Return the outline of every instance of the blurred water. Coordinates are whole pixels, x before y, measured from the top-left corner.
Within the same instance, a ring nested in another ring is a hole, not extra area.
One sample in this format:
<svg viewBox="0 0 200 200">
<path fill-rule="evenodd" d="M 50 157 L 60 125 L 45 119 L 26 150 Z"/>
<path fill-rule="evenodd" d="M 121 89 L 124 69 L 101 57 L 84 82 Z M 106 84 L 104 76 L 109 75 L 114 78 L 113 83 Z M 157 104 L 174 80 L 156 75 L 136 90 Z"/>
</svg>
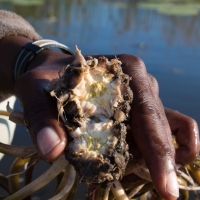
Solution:
<svg viewBox="0 0 200 200">
<path fill-rule="evenodd" d="M 125 53 L 137 55 L 144 60 L 148 72 L 154 75 L 158 80 L 160 87 L 160 96 L 165 106 L 178 110 L 194 118 L 200 124 L 200 105 L 199 107 L 200 98 L 200 5 L 199 1 L 168 1 L 145 1 L 123 0 L 116 1 L 108 0 L 96 1 L 98 0 L 60 0 L 56 1 L 52 0 L 9 1 L 5 1 L 0 0 L 0 8 L 13 11 L 21 15 L 30 22 L 41 35 L 44 38 L 54 39 L 65 44 L 74 50 L 76 44 L 84 54 L 116 54 Z M 28 137 L 25 132 L 23 137 Z M 19 142 L 16 137 L 15 143 Z"/>
</svg>

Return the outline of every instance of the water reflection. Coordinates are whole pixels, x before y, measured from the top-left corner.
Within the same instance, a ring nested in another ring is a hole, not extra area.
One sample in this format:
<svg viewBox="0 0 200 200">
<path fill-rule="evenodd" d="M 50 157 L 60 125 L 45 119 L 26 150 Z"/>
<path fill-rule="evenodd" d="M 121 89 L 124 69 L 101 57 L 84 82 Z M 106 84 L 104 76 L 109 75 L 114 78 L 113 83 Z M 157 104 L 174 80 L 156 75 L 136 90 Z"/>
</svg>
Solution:
<svg viewBox="0 0 200 200">
<path fill-rule="evenodd" d="M 198 1 L 181 1 L 191 3 L 186 3 L 173 4 L 173 1 L 158 1 L 161 3 L 152 3 L 152 1 L 142 1 L 138 2 L 133 0 L 119 1 L 103 0 L 105 1 L 79 0 L 62 0 L 58 1 L 48 0 L 32 0 L 28 1 L 22 0 L 15 0 L 5 1 L 0 0 L 0 4 L 1 8 L 8 9 L 20 14 L 31 22 L 36 28 L 38 32 L 47 37 L 54 38 L 61 38 L 63 40 L 67 38 L 82 46 L 93 43 L 96 45 L 101 45 L 100 49 L 104 50 L 104 46 L 109 50 L 103 53 L 109 53 L 109 51 L 119 53 L 121 48 L 116 43 L 123 42 L 125 37 L 128 43 L 132 43 L 133 38 L 135 40 L 135 34 L 140 31 L 147 32 L 153 32 L 157 27 L 161 30 L 165 40 L 170 44 L 179 42 L 199 44 L 200 40 L 199 12 L 200 8 Z M 92 53 L 90 48 L 86 48 L 88 53 Z M 182 17 L 176 15 L 181 13 L 184 16 Z M 66 39 L 64 42 L 70 43 Z M 128 47 L 125 52 L 129 51 Z M 94 39 L 92 41 L 91 35 Z"/>
</svg>

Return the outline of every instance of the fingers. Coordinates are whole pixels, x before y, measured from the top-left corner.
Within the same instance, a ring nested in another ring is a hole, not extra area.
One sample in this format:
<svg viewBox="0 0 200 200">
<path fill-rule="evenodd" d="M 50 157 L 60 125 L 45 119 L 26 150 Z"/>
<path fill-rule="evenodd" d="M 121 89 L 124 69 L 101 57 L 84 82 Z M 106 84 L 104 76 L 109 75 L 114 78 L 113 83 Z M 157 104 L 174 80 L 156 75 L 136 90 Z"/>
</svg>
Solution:
<svg viewBox="0 0 200 200">
<path fill-rule="evenodd" d="M 198 126 L 195 120 L 187 116 L 180 113 L 180 112 L 165 108 L 165 112 L 171 129 L 173 135 L 175 135 L 176 141 L 178 144 L 178 148 L 176 151 L 176 163 L 178 164 L 185 165 L 193 161 L 197 156 L 199 151 L 198 147 L 199 143 L 199 133 Z"/>
<path fill-rule="evenodd" d="M 165 199 L 176 199 L 179 194 L 177 180 L 175 172 L 175 167 L 174 157 L 175 151 L 172 142 L 171 133 L 166 117 L 164 113 L 163 108 L 159 102 L 158 95 L 158 89 L 156 85 L 157 84 L 153 84 L 156 87 L 152 87 L 152 80 L 147 73 L 143 62 L 139 59 L 133 56 L 121 55 L 119 59 L 123 62 L 123 71 L 128 74 L 132 77 L 132 81 L 130 83 L 131 88 L 133 91 L 134 97 L 131 109 L 131 129 L 136 143 L 145 160 L 148 167 L 154 184 L 159 194 Z"/>
<path fill-rule="evenodd" d="M 56 103 L 45 90 L 45 86 L 48 82 L 48 77 L 45 79 L 38 74 L 40 70 L 37 68 L 37 75 L 33 71 L 28 72 L 17 81 L 16 88 L 16 93 L 21 102 L 24 109 L 24 117 L 26 125 L 31 135 L 32 139 L 38 150 L 45 160 L 52 161 L 59 157 L 63 152 L 66 145 L 67 140 L 66 131 L 62 123 L 58 121 L 58 116 L 57 112 Z M 37 76 L 37 79 L 33 78 Z"/>
</svg>

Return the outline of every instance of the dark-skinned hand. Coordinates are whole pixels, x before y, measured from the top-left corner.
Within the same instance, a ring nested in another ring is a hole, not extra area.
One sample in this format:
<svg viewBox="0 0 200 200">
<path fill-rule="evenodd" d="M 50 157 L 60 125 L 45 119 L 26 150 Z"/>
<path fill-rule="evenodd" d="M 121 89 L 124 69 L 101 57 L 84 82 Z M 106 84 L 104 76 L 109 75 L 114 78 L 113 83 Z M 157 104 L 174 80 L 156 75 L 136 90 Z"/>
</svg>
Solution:
<svg viewBox="0 0 200 200">
<path fill-rule="evenodd" d="M 132 139 L 128 141 L 133 158 L 127 169 L 127 174 L 145 163 L 150 171 L 151 178 L 156 189 L 161 196 L 165 199 L 171 200 L 177 198 L 179 194 L 177 180 L 175 171 L 177 163 L 183 165 L 192 161 L 198 155 L 198 145 L 199 139 L 198 126 L 194 120 L 176 111 L 164 108 L 159 98 L 157 81 L 153 76 L 147 73 L 145 66 L 142 60 L 132 55 L 124 55 L 116 55 L 122 63 L 123 72 L 127 74 L 131 77 L 130 86 L 133 92 L 134 96 L 133 102 L 131 106 L 131 117 L 130 124 L 131 130 L 128 137 Z M 74 57 L 60 52 L 56 52 L 52 50 L 46 50 L 37 55 L 31 62 L 28 67 L 28 71 L 18 79 L 15 85 L 12 82 L 11 74 L 12 67 L 22 46 L 28 42 L 32 42 L 28 39 L 20 36 L 10 36 L 0 40 L 0 52 L 1 58 L 8 58 L 0 61 L 1 70 L 0 90 L 4 95 L 15 94 L 20 101 L 24 110 L 24 118 L 28 130 L 36 147 L 45 160 L 52 161 L 59 157 L 63 152 L 67 143 L 67 137 L 65 128 L 61 121 L 58 121 L 58 114 L 55 102 L 49 94 L 45 90 L 45 86 L 53 80 L 58 78 L 58 72 L 60 69 L 73 61 Z M 172 134 L 174 134 L 180 147 L 175 151 L 172 141 Z M 109 59 L 116 57 L 114 56 L 105 56 Z"/>
</svg>

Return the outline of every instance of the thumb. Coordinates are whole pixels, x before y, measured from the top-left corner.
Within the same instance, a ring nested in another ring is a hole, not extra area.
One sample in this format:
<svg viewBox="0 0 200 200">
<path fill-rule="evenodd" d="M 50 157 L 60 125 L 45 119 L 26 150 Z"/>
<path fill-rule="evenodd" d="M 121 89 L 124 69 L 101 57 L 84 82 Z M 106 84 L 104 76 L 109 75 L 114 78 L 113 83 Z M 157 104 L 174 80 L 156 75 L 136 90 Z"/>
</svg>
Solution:
<svg viewBox="0 0 200 200">
<path fill-rule="evenodd" d="M 37 149 L 43 158 L 48 161 L 52 161 L 58 158 L 63 152 L 65 148 L 67 140 L 66 131 L 65 127 L 64 127 L 63 123 L 58 120 L 58 114 L 57 110 L 56 103 L 50 95 L 46 92 L 44 88 L 48 81 L 43 79 L 35 80 L 34 81 L 30 80 L 30 75 L 29 71 L 28 73 L 24 75 L 17 81 L 16 86 L 16 93 L 23 107 L 24 111 L 24 119 L 26 126 Z"/>
</svg>

